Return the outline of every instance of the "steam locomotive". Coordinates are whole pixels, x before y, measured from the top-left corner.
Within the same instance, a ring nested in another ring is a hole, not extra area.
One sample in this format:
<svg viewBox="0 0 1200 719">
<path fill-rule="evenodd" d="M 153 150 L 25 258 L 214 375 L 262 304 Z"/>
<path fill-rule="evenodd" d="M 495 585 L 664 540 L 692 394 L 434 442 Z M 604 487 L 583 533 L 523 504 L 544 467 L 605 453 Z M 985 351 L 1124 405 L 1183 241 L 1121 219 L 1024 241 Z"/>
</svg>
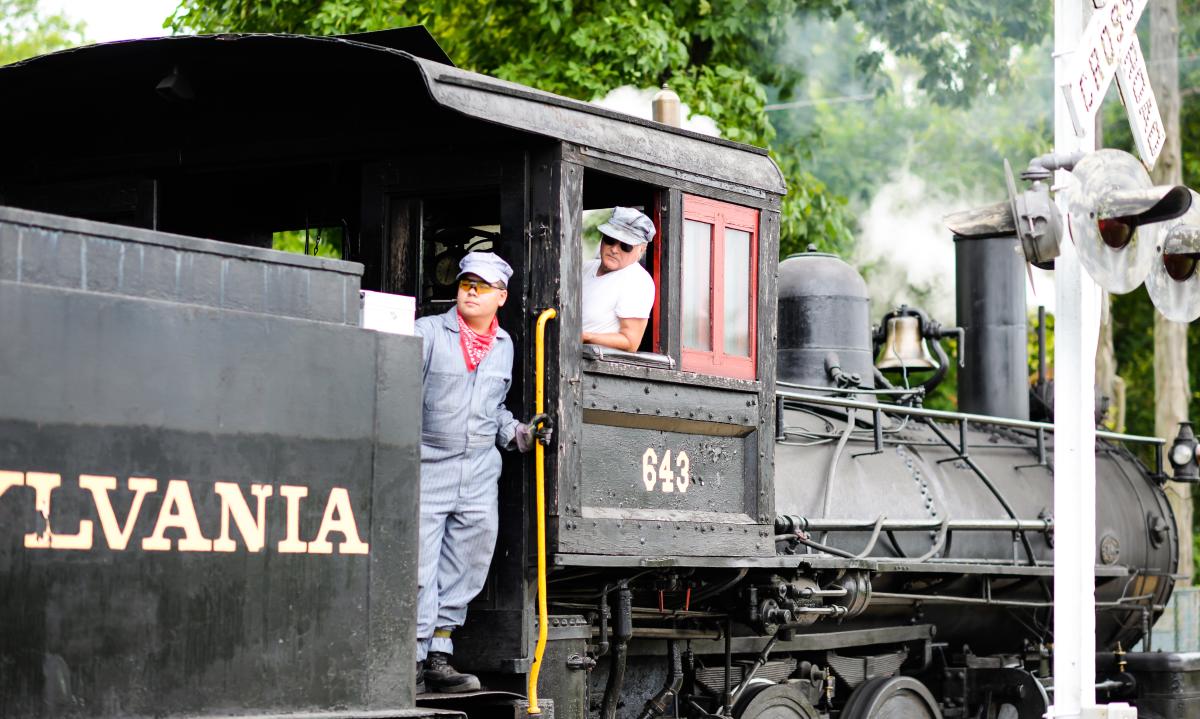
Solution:
<svg viewBox="0 0 1200 719">
<path fill-rule="evenodd" d="M 814 250 L 777 262 L 783 177 L 763 150 L 624 115 L 456 68 L 421 27 L 337 37 L 230 35 L 127 41 L 65 51 L 0 68 L 6 143 L 0 190 L 0 714 L 7 716 L 506 716 L 538 710 L 569 719 L 737 718 L 1040 717 L 1048 705 L 1053 546 L 1051 425 L 1030 421 L 1021 261 L 1008 240 L 958 241 L 959 328 L 946 328 L 916 309 L 899 308 L 872 329 L 864 280 L 845 262 Z M 360 289 L 413 296 L 421 315 L 449 306 L 458 257 L 472 249 L 494 249 L 516 268 L 501 319 L 517 346 L 509 408 L 529 417 L 541 382 L 555 431 L 544 455 L 546 511 L 536 511 L 535 461 L 508 455 L 500 482 L 500 536 L 487 586 L 455 638 L 457 665 L 482 675 L 488 691 L 454 698 L 413 694 L 420 396 L 418 339 L 360 329 Z M 1097 641 L 1102 697 L 1136 703 L 1143 716 L 1200 717 L 1196 656 L 1132 652 L 1170 596 L 1181 538 L 1162 490 L 1162 468 L 1147 469 L 1126 445 L 1161 441 L 1099 433 L 1097 455 Z M 659 293 L 641 352 L 622 353 L 580 344 L 579 281 L 594 218 L 616 205 L 642 208 L 659 230 L 645 261 Z M 960 335 L 959 412 L 928 410 L 921 401 L 948 363 L 938 338 Z M 273 236 L 300 231 L 312 245 L 338 240 L 344 261 L 271 250 Z M 548 565 L 542 589 L 548 612 L 538 613 L 539 557 Z M 900 373 L 887 380 L 874 366 L 878 355 Z M 557 310 L 539 341 L 536 318 Z M 536 661 L 540 699 L 526 687 Z"/>
</svg>

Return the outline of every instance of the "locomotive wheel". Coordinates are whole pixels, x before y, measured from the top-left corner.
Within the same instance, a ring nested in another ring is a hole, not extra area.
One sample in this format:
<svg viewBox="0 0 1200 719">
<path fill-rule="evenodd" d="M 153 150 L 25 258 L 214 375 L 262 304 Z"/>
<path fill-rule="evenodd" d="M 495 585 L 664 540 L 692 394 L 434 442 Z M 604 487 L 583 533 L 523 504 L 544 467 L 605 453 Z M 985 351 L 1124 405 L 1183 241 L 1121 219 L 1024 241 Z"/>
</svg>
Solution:
<svg viewBox="0 0 1200 719">
<path fill-rule="evenodd" d="M 918 681 L 910 677 L 897 676 L 893 677 L 877 677 L 864 683 L 854 690 L 842 712 L 841 719 L 943 719 L 937 702 L 928 690 Z"/>
<path fill-rule="evenodd" d="M 812 705 L 799 689 L 790 684 L 764 684 L 747 688 L 735 704 L 733 711 L 734 719 L 819 719 L 819 715 Z"/>
</svg>

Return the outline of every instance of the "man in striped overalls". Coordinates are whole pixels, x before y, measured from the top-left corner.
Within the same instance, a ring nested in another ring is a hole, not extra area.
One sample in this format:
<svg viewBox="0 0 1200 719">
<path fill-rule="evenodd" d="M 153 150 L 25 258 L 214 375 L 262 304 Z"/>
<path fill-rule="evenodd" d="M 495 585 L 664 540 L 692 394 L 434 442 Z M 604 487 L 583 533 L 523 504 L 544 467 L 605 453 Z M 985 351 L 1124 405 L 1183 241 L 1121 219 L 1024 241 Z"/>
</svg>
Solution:
<svg viewBox="0 0 1200 719">
<path fill-rule="evenodd" d="M 510 335 L 498 326 L 497 311 L 505 302 L 512 269 L 501 257 L 489 252 L 469 252 L 461 261 L 456 306 L 444 314 L 419 318 L 415 330 L 423 339 L 423 424 L 421 454 L 420 539 L 416 672 L 417 691 L 464 692 L 480 689 L 478 677 L 458 672 L 450 663 L 453 651 L 451 632 L 464 623 L 468 604 L 485 584 L 497 534 L 497 487 L 502 465 L 498 447 L 528 450 L 534 441 L 531 427 L 518 422 L 504 404 L 510 385 L 514 352 Z"/>
</svg>

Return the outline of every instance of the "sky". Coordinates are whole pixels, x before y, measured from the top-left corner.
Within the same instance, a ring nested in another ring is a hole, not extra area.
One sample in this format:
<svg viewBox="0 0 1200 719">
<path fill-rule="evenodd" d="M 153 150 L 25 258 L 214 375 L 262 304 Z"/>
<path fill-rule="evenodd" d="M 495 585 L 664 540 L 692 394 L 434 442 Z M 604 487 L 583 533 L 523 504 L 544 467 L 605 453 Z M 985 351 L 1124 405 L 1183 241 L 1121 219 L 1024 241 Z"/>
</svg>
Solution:
<svg viewBox="0 0 1200 719">
<path fill-rule="evenodd" d="M 164 19 L 171 15 L 180 0 L 40 0 L 39 7 L 45 13 L 62 12 L 72 19 L 86 22 L 85 37 L 92 42 L 106 42 L 115 40 L 162 36 L 170 33 L 162 27 Z"/>
</svg>

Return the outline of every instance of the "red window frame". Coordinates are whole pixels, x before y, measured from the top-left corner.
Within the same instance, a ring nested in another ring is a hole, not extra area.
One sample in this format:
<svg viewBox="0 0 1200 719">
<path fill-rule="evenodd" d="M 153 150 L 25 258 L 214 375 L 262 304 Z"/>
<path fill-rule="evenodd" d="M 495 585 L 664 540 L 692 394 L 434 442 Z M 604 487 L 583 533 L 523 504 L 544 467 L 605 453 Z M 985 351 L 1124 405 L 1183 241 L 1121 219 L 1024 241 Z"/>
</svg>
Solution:
<svg viewBox="0 0 1200 719">
<path fill-rule="evenodd" d="M 653 220 L 655 227 L 655 235 L 653 243 L 653 269 L 652 276 L 656 290 L 650 321 L 652 334 L 652 351 L 658 353 L 665 352 L 664 345 L 661 335 L 661 328 L 660 309 L 663 304 L 663 290 L 662 275 L 663 257 L 662 212 L 663 206 L 661 193 L 656 193 L 655 198 Z"/>
<path fill-rule="evenodd" d="M 683 219 L 701 222 L 712 226 L 710 245 L 710 289 L 709 310 L 710 332 L 712 350 L 689 349 L 681 344 L 681 368 L 686 371 L 750 380 L 756 379 L 757 340 L 757 246 L 759 235 L 759 211 L 754 209 L 691 195 L 683 195 Z M 728 355 L 724 352 L 725 246 L 725 228 L 747 231 L 750 235 L 748 293 L 746 300 L 748 308 L 749 356 Z M 686 244 L 681 241 L 681 252 L 686 252 Z"/>
</svg>

